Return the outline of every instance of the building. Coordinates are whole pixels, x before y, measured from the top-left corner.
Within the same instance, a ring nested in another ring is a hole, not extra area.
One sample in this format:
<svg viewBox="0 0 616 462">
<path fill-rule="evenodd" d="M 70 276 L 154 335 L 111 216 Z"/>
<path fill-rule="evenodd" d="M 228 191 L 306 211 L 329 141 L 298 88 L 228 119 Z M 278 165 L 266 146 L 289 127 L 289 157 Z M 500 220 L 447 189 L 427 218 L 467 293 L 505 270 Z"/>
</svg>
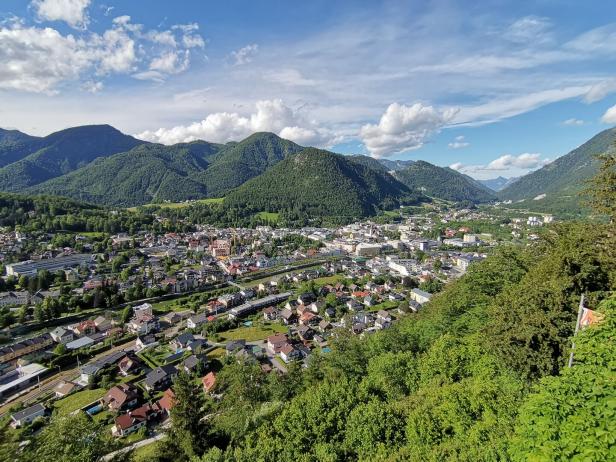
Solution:
<svg viewBox="0 0 616 462">
<path fill-rule="evenodd" d="M 45 415 L 46 409 L 43 404 L 39 403 L 29 407 L 10 416 L 12 420 L 11 425 L 16 428 L 30 423 L 38 417 Z"/>
<path fill-rule="evenodd" d="M 233 308 L 229 311 L 229 319 L 237 319 L 253 313 L 259 309 L 282 302 L 291 297 L 292 293 L 290 292 L 286 292 L 281 294 L 275 294 L 267 296 L 263 298 L 247 302 L 237 307 Z"/>
<path fill-rule="evenodd" d="M 32 276 L 36 275 L 38 271 L 46 270 L 51 273 L 81 266 L 87 266 L 93 259 L 93 254 L 73 254 L 75 255 L 64 256 L 34 261 L 30 260 L 6 265 L 6 274 L 9 276 L 13 275 L 19 277 L 23 275 L 28 276 Z"/>
<path fill-rule="evenodd" d="M 154 369 L 149 373 L 145 376 L 144 383 L 145 388 L 149 391 L 162 389 L 167 388 L 171 385 L 172 380 L 176 377 L 177 373 L 176 368 L 172 365 L 163 365 L 165 366 L 160 366 Z"/>
<path fill-rule="evenodd" d="M 101 398 L 101 404 L 109 408 L 110 411 L 117 412 L 133 408 L 138 402 L 140 396 L 137 388 L 133 385 L 124 383 L 126 384 L 120 384 L 113 387 Z"/>
<path fill-rule="evenodd" d="M 376 256 L 380 254 L 382 246 L 379 244 L 365 243 L 361 243 L 356 246 L 355 251 L 356 255 L 361 256 Z"/>
<path fill-rule="evenodd" d="M 74 339 L 74 335 L 72 331 L 65 329 L 62 327 L 58 327 L 53 330 L 50 334 L 53 340 L 58 343 L 66 344 L 70 342 Z"/>
<path fill-rule="evenodd" d="M 422 304 L 427 303 L 431 298 L 432 296 L 433 295 L 429 293 L 424 291 L 417 288 L 415 288 L 411 290 L 410 295 L 411 300 L 415 301 L 420 304 Z"/>
<path fill-rule="evenodd" d="M 207 322 L 207 316 L 209 316 L 205 313 L 201 313 L 190 317 L 187 320 L 187 327 L 191 329 L 195 329 L 201 326 Z"/>
<path fill-rule="evenodd" d="M 46 333 L 11 345 L 0 348 L 0 363 L 4 363 L 13 360 L 18 359 L 26 355 L 39 352 L 54 344 L 52 336 L 48 333 Z"/>
</svg>

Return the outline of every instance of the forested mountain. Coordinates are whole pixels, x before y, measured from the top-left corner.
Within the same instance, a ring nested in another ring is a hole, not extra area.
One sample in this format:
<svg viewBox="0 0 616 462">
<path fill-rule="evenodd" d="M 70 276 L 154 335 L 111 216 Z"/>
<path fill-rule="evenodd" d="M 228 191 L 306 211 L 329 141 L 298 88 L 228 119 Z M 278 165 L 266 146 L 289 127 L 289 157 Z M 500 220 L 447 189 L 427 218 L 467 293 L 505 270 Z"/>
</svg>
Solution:
<svg viewBox="0 0 616 462">
<path fill-rule="evenodd" d="M 212 161 L 212 165 L 197 178 L 208 186 L 208 197 L 221 197 L 232 189 L 239 186 L 248 180 L 257 176 L 264 172 L 269 168 L 290 155 L 299 152 L 304 148 L 290 141 L 283 139 L 272 133 L 260 132 L 252 135 L 238 143 L 231 143 L 225 146 Z"/>
<path fill-rule="evenodd" d="M 410 160 L 398 160 L 382 159 L 378 159 L 378 162 L 385 166 L 388 171 L 396 171 L 405 169 L 412 165 L 416 161 Z"/>
<path fill-rule="evenodd" d="M 381 161 L 372 157 L 364 155 L 348 155 L 347 158 L 351 161 L 358 164 L 363 165 L 370 168 L 374 170 L 380 171 L 387 174 L 390 170 L 384 165 L 383 165 Z"/>
<path fill-rule="evenodd" d="M 24 148 L 29 150 L 28 154 L 0 169 L 0 190 L 7 191 L 21 191 L 28 187 L 65 174 L 86 165 L 98 157 L 109 156 L 119 152 L 125 152 L 144 142 L 123 134 L 111 126 L 105 125 L 96 125 L 71 128 L 57 132 L 40 139 L 26 139 Z M 13 156 L 23 154 L 23 151 L 13 151 Z"/>
<path fill-rule="evenodd" d="M 36 150 L 38 148 L 41 138 L 31 136 L 16 130 L 6 130 L 0 128 L 0 168 L 6 165 L 19 160 Z"/>
<path fill-rule="evenodd" d="M 202 141 L 168 146 L 157 144 L 146 144 L 138 146 L 130 151 L 99 159 L 80 169 L 30 188 L 27 192 L 64 196 L 94 203 L 118 206 L 128 206 L 168 200 L 174 202 L 205 197 L 207 193 L 207 187 L 201 180 L 192 177 L 208 168 L 208 160 L 219 150 L 220 146 Z"/>
<path fill-rule="evenodd" d="M 492 179 L 480 180 L 474 180 L 477 182 L 488 188 L 493 191 L 497 192 L 514 183 L 520 177 L 515 177 L 507 178 L 501 176 Z"/>
<path fill-rule="evenodd" d="M 75 171 L 27 189 L 27 192 L 60 195 L 101 204 L 120 206 L 131 206 L 164 201 L 174 202 L 207 197 L 218 197 L 258 175 L 281 160 L 304 148 L 270 133 L 257 133 L 240 142 L 223 145 L 199 141 L 168 146 L 157 144 L 143 144 L 130 151 L 99 159 Z"/>
<path fill-rule="evenodd" d="M 605 152 L 611 148 L 616 140 L 616 127 L 601 132 L 574 150 L 551 163 L 534 172 L 527 174 L 498 193 L 499 198 L 506 200 L 532 199 L 546 193 L 546 199 L 554 201 L 575 197 L 584 186 L 584 181 L 596 174 L 598 163 L 594 156 Z"/>
<path fill-rule="evenodd" d="M 447 167 L 439 167 L 424 161 L 419 160 L 414 162 L 408 167 L 402 170 L 395 171 L 394 176 L 401 182 L 410 188 L 415 189 L 421 189 L 425 194 L 429 196 L 447 200 L 456 201 L 486 202 L 495 199 L 494 195 L 486 188 L 476 184 L 474 180 L 458 172 Z"/>
<path fill-rule="evenodd" d="M 391 209 L 403 201 L 416 199 L 417 195 L 390 175 L 355 162 L 348 157 L 312 148 L 308 148 L 285 159 L 258 177 L 251 180 L 229 194 L 225 199 L 225 204 L 229 206 L 240 206 L 258 211 L 277 212 L 284 210 L 311 216 L 361 217 L 374 214 L 377 208 Z"/>
</svg>

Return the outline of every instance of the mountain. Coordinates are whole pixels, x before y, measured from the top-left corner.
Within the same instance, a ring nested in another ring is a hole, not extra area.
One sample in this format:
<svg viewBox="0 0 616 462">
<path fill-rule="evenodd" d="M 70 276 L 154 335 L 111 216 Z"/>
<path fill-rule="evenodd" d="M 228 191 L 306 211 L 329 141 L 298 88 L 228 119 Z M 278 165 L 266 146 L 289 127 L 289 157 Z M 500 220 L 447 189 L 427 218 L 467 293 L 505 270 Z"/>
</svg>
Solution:
<svg viewBox="0 0 616 462">
<path fill-rule="evenodd" d="M 157 144 L 142 144 L 129 151 L 98 159 L 83 167 L 67 174 L 28 188 L 27 193 L 60 195 L 94 203 L 117 206 L 131 206 L 164 201 L 175 202 L 206 197 L 221 197 L 232 189 L 257 176 L 286 157 L 304 148 L 270 133 L 256 133 L 238 143 L 230 143 L 223 145 L 199 141 L 168 146 Z"/>
<path fill-rule="evenodd" d="M 416 161 L 410 160 L 399 160 L 379 159 L 378 162 L 385 166 L 388 171 L 397 171 L 405 169 L 412 165 Z"/>
<path fill-rule="evenodd" d="M 429 196 L 445 200 L 456 201 L 487 202 L 495 199 L 494 195 L 485 187 L 479 185 L 471 178 L 447 167 L 439 167 L 421 160 L 412 163 L 409 167 L 394 172 L 394 177 L 411 189 L 419 189 Z"/>
<path fill-rule="evenodd" d="M 379 160 L 369 156 L 363 155 L 348 155 L 347 158 L 350 161 L 373 169 L 384 173 L 388 173 L 389 169 Z"/>
<path fill-rule="evenodd" d="M 515 201 L 543 197 L 537 204 L 541 205 L 542 200 L 553 203 L 571 202 L 573 206 L 581 204 L 577 195 L 583 189 L 585 180 L 590 179 L 597 171 L 599 162 L 593 157 L 614 148 L 613 145 L 616 140 L 616 127 L 601 132 L 582 145 L 551 163 L 537 170 L 522 177 L 499 192 L 498 196 L 502 199 Z"/>
<path fill-rule="evenodd" d="M 41 138 L 28 135 L 17 130 L 6 130 L 0 128 L 0 167 L 4 166 L 22 159 L 24 157 L 31 153 L 38 148 Z"/>
<path fill-rule="evenodd" d="M 54 133 L 46 137 L 39 139 L 23 138 L 17 134 L 28 154 L 0 169 L 0 190 L 7 191 L 21 191 L 28 187 L 65 174 L 77 169 L 91 162 L 97 158 L 127 151 L 144 142 L 124 134 L 109 125 L 96 125 L 71 128 Z M 15 156 L 23 151 L 17 150 L 6 156 Z"/>
<path fill-rule="evenodd" d="M 129 151 L 98 159 L 82 168 L 27 189 L 29 193 L 65 196 L 93 203 L 118 206 L 131 206 L 168 200 L 174 202 L 205 197 L 207 193 L 207 186 L 196 176 L 208 168 L 211 157 L 217 153 L 222 146 L 201 141 L 197 141 L 190 143 L 182 143 L 171 146 L 156 144 L 144 144 L 136 147 Z"/>
<path fill-rule="evenodd" d="M 493 191 L 497 192 L 512 184 L 517 181 L 519 177 L 515 177 L 507 178 L 501 176 L 492 179 L 480 180 L 474 180 L 479 183 L 483 185 Z"/>
<path fill-rule="evenodd" d="M 229 194 L 225 199 L 225 206 L 268 212 L 279 212 L 283 211 L 311 216 L 328 217 L 357 217 L 373 215 L 380 208 L 390 209 L 405 201 L 416 199 L 417 195 L 390 175 L 354 161 L 349 157 L 313 148 L 307 148 L 296 154 L 286 158 L 259 176 L 247 182 Z"/>
</svg>

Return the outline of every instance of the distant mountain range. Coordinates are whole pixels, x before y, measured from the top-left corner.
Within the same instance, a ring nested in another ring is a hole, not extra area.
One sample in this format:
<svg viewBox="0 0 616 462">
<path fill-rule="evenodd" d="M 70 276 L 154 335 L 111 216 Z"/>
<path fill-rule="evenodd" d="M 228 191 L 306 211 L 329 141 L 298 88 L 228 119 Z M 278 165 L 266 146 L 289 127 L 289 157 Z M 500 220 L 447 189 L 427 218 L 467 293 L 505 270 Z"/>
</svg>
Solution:
<svg viewBox="0 0 616 462">
<path fill-rule="evenodd" d="M 613 149 L 616 141 L 616 127 L 601 132 L 574 150 L 539 169 L 522 177 L 498 192 L 498 197 L 503 200 L 522 201 L 533 208 L 549 206 L 546 210 L 553 209 L 560 210 L 565 203 L 571 209 L 580 207 L 581 201 L 579 194 L 584 187 L 586 181 L 596 173 L 598 168 L 598 163 L 595 156 Z"/>
<path fill-rule="evenodd" d="M 507 178 L 501 176 L 492 179 L 480 180 L 474 180 L 477 182 L 488 188 L 493 191 L 497 192 L 503 189 L 518 180 L 519 177 L 515 177 Z"/>
<path fill-rule="evenodd" d="M 337 214 L 341 216 L 363 216 L 372 214 L 379 209 L 395 207 L 423 195 L 451 201 L 488 202 L 497 198 L 517 200 L 542 194 L 573 193 L 582 181 L 597 170 L 592 155 L 606 149 L 616 136 L 614 130 L 607 130 L 566 156 L 543 168 L 512 183 L 513 179 L 498 178 L 493 180 L 478 181 L 449 168 L 436 166 L 424 161 L 377 159 L 366 156 L 344 156 L 321 150 L 303 147 L 270 133 L 256 133 L 241 141 L 221 144 L 198 141 L 167 146 L 138 140 L 107 125 L 69 128 L 45 137 L 33 137 L 15 130 L 0 130 L 0 190 L 30 194 L 50 194 L 108 206 L 131 206 L 168 201 L 174 202 L 211 197 L 226 197 L 225 203 L 273 212 L 286 206 L 314 214 Z"/>
</svg>

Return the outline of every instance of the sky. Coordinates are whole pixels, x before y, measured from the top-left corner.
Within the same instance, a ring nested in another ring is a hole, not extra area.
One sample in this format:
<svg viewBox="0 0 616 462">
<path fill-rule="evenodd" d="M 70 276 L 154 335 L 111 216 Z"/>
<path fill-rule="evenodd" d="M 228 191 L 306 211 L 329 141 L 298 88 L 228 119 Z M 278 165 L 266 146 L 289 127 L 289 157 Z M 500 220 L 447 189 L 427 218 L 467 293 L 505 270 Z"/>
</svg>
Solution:
<svg viewBox="0 0 616 462">
<path fill-rule="evenodd" d="M 0 5 L 0 126 L 42 136 L 71 126 L 105 123 L 145 140 L 169 144 L 200 139 L 216 142 L 237 141 L 257 131 L 271 131 L 300 144 L 322 147 L 341 153 L 396 159 L 421 159 L 458 170 L 480 179 L 520 176 L 567 153 L 600 131 L 616 125 L 616 2 L 587 0 L 483 1 L 353 1 L 227 0 L 223 2 L 147 0 L 1 0 Z"/>
</svg>

